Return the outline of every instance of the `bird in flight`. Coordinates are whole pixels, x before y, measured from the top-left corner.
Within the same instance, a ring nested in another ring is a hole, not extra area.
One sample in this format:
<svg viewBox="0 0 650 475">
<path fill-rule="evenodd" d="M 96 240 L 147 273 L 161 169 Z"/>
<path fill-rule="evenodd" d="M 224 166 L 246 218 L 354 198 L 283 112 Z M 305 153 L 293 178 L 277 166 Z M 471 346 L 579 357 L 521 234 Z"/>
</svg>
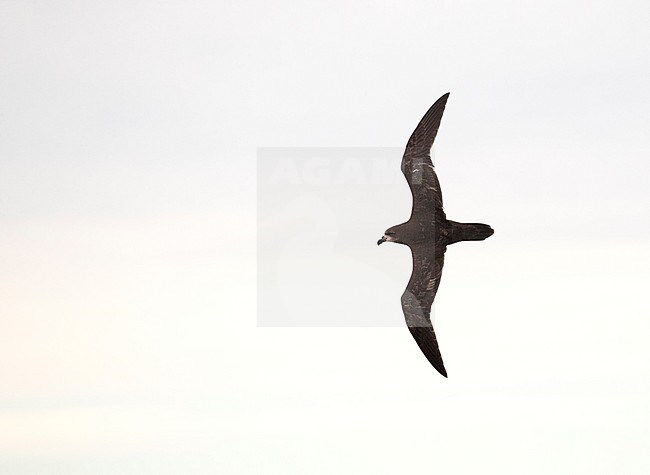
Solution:
<svg viewBox="0 0 650 475">
<path fill-rule="evenodd" d="M 407 222 L 388 228 L 377 244 L 385 242 L 393 242 L 407 245 L 411 250 L 413 266 L 412 274 L 400 301 L 408 328 L 426 358 L 441 375 L 447 376 L 430 316 L 431 309 L 440 281 L 447 246 L 460 241 L 477 241 L 486 239 L 493 234 L 493 229 L 486 224 L 472 223 L 460 223 L 447 219 L 444 211 L 440 185 L 429 154 L 438 131 L 449 93 L 437 100 L 426 113 L 412 134 L 408 142 L 402 159 L 401 168 L 410 188 L 412 196 L 412 210 L 410 218 Z"/>
</svg>

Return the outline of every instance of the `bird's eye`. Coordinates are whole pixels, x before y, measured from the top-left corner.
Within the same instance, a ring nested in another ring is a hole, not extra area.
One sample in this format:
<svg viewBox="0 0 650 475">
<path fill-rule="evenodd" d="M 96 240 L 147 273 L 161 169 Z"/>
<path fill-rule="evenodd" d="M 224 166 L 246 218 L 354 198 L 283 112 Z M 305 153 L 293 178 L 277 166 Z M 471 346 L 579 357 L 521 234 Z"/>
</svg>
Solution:
<svg viewBox="0 0 650 475">
<path fill-rule="evenodd" d="M 389 235 L 393 235 L 396 233 L 392 231 L 388 231 L 384 234 Z"/>
</svg>

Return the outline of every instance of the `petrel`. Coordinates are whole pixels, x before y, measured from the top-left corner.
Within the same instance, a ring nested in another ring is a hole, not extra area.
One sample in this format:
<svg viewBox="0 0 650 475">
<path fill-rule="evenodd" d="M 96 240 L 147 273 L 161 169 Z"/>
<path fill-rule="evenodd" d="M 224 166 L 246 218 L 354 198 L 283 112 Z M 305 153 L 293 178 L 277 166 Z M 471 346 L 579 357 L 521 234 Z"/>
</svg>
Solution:
<svg viewBox="0 0 650 475">
<path fill-rule="evenodd" d="M 410 188 L 412 196 L 412 209 L 410 219 L 406 222 L 387 229 L 378 244 L 388 241 L 407 245 L 411 250 L 413 266 L 411 277 L 401 299 L 401 304 L 408 328 L 427 359 L 440 374 L 447 376 L 430 316 L 431 307 L 439 285 L 447 246 L 460 241 L 477 241 L 485 239 L 493 234 L 493 229 L 486 224 L 472 223 L 460 223 L 447 219 L 444 211 L 440 185 L 431 160 L 430 151 L 438 131 L 449 93 L 438 99 L 426 113 L 412 134 L 408 142 L 402 159 L 401 168 Z"/>
</svg>

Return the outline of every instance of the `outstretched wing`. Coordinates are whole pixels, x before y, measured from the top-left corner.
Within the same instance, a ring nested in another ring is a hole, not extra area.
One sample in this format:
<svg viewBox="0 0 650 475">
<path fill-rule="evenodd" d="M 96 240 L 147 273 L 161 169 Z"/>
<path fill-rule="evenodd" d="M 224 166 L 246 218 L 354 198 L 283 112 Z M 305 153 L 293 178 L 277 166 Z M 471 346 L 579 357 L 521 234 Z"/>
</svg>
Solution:
<svg viewBox="0 0 650 475">
<path fill-rule="evenodd" d="M 440 282 L 446 248 L 437 248 L 432 245 L 411 248 L 413 264 L 413 269 L 411 277 L 406 289 L 402 295 L 401 302 L 407 325 L 416 342 L 427 359 L 440 374 L 447 376 L 430 316 L 431 308 Z"/>
<path fill-rule="evenodd" d="M 437 100 L 426 113 L 412 134 L 407 144 L 401 166 L 402 171 L 405 176 L 411 190 L 413 198 L 412 216 L 421 211 L 433 211 L 437 208 L 442 209 L 443 205 L 440 185 L 431 160 L 430 151 L 438 131 L 449 93 L 447 93 Z"/>
</svg>

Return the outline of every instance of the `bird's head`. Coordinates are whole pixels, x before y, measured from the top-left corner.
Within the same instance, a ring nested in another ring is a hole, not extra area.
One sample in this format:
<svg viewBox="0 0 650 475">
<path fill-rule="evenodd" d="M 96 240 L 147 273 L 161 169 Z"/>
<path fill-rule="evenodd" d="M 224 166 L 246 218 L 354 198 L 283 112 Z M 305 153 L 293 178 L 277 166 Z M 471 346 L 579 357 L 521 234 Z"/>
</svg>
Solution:
<svg viewBox="0 0 650 475">
<path fill-rule="evenodd" d="M 377 243 L 379 245 L 386 241 L 393 242 L 401 243 L 401 241 L 398 233 L 396 229 L 398 227 L 391 227 L 385 231 L 383 236 L 382 237 Z"/>
</svg>

